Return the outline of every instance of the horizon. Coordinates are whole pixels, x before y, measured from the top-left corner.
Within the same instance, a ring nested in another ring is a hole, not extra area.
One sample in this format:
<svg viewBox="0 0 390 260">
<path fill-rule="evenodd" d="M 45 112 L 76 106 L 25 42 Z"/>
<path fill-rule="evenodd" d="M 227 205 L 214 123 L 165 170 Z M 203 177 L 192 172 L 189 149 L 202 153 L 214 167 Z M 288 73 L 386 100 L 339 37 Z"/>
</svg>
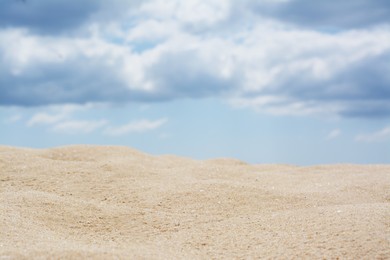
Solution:
<svg viewBox="0 0 390 260">
<path fill-rule="evenodd" d="M 385 163 L 351 163 L 347 162 L 315 164 L 304 164 L 282 163 L 253 163 L 243 160 L 232 157 L 214 157 L 201 159 L 187 156 L 182 156 L 170 153 L 156 154 L 148 153 L 141 150 L 136 149 L 130 146 L 122 145 L 112 145 L 108 144 L 104 145 L 94 144 L 67 144 L 58 146 L 48 147 L 36 147 L 20 146 L 4 145 L 0 144 L 0 148 L 8 149 L 40 151 L 45 152 L 56 150 L 65 150 L 71 148 L 77 151 L 78 149 L 89 148 L 127 149 L 133 153 L 138 153 L 144 156 L 154 158 L 163 158 L 166 156 L 171 157 L 171 156 L 179 160 L 190 160 L 196 162 L 204 163 L 210 162 L 217 161 L 221 160 L 229 162 L 229 161 L 243 163 L 243 165 L 260 167 L 265 166 L 272 166 L 279 167 L 281 166 L 303 168 L 322 167 L 347 166 L 368 166 L 366 167 L 375 166 L 385 166 L 389 164 Z"/>
<path fill-rule="evenodd" d="M 390 164 L 390 2 L 364 0 L 356 2 L 294 0 L 232 1 L 177 0 L 119 1 L 89 0 L 79 3 L 62 0 L 19 1 L 5 0 L 0 3 L 0 145 L 34 148 L 47 148 L 71 145 L 117 145 L 130 147 L 152 155 L 170 154 L 196 159 L 233 158 L 253 164 L 281 164 L 308 165 L 349 163 L 354 164 Z"/>
</svg>

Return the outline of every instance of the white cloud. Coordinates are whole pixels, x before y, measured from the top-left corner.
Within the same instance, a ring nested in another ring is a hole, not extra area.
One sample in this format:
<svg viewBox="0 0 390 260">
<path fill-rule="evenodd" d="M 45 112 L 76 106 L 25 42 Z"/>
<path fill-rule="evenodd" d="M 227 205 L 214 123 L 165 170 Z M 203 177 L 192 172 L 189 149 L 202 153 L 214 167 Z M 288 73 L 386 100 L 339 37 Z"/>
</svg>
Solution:
<svg viewBox="0 0 390 260">
<path fill-rule="evenodd" d="M 31 126 L 29 127 L 39 124 L 52 124 L 58 122 L 66 117 L 67 115 L 62 113 L 58 114 L 50 114 L 42 112 L 43 113 L 38 113 L 33 116 L 27 123 L 27 126 Z"/>
<path fill-rule="evenodd" d="M 90 133 L 94 131 L 99 131 L 104 134 L 112 136 L 116 136 L 131 133 L 139 133 L 148 131 L 159 128 L 168 121 L 166 118 L 162 118 L 155 120 L 144 119 L 136 121 L 132 121 L 127 124 L 120 126 L 112 126 L 108 119 L 97 119 L 93 120 L 86 118 L 93 109 L 105 107 L 105 105 L 91 104 L 85 105 L 72 105 L 54 106 L 47 108 L 48 112 L 40 112 L 36 113 L 27 121 L 26 125 L 30 127 L 38 125 L 45 125 L 49 131 L 65 134 L 83 134 Z M 148 109 L 148 105 L 140 105 L 140 112 Z"/>
<path fill-rule="evenodd" d="M 155 121 L 145 119 L 137 121 L 133 121 L 121 126 L 115 127 L 108 127 L 105 131 L 106 135 L 117 136 L 122 135 L 130 133 L 140 133 L 148 131 L 159 128 L 160 127 L 167 122 L 167 118 L 161 118 L 163 119 L 153 120 Z"/>
<path fill-rule="evenodd" d="M 230 99 L 229 103 L 234 107 L 239 108 L 249 108 L 254 110 L 259 113 L 264 114 L 268 114 L 278 116 L 302 116 L 319 115 L 325 117 L 332 117 L 336 114 L 339 107 L 334 104 L 324 104 L 321 106 L 314 102 L 298 100 L 291 100 L 285 97 L 280 97 L 276 95 L 269 96 L 265 95 L 266 96 L 259 96 L 240 98 L 234 98 Z"/>
<path fill-rule="evenodd" d="M 376 142 L 390 141 L 390 126 L 388 126 L 376 132 L 365 134 L 360 134 L 355 137 L 355 141 L 360 142 L 365 142 L 369 143 Z"/>
<path fill-rule="evenodd" d="M 175 20 L 184 25 L 209 26 L 214 24 L 224 19 L 228 16 L 230 9 L 231 1 L 209 0 L 207 1 L 199 0 L 173 1 L 157 0 L 147 2 L 142 6 L 140 11 L 146 16 L 155 17 L 164 20 Z"/>
<path fill-rule="evenodd" d="M 60 122 L 52 126 L 51 130 L 56 132 L 70 134 L 84 134 L 92 132 L 108 124 L 106 120 L 91 121 L 93 120 L 68 120 L 70 121 L 66 121 Z"/>
<path fill-rule="evenodd" d="M 47 107 L 47 111 L 48 110 L 52 111 L 50 113 L 46 112 L 40 112 L 33 115 L 27 122 L 27 126 L 31 127 L 32 126 L 40 124 L 47 125 L 54 124 L 69 118 L 74 112 L 88 109 L 92 106 L 89 104 L 86 105 L 66 105 Z"/>
<path fill-rule="evenodd" d="M 20 114 L 16 114 L 14 115 L 13 115 L 7 118 L 4 122 L 8 124 L 11 124 L 21 121 L 22 117 Z"/>
<path fill-rule="evenodd" d="M 340 136 L 341 134 L 341 130 L 339 129 L 335 129 L 331 131 L 330 131 L 328 135 L 327 134 L 327 139 L 330 140 L 334 139 Z"/>
<path fill-rule="evenodd" d="M 50 112 L 39 112 L 33 115 L 27 122 L 27 126 L 31 127 L 37 125 L 46 125 L 50 131 L 67 134 L 83 134 L 92 132 L 107 125 L 108 121 L 104 119 L 97 120 L 93 120 L 77 119 L 76 113 L 81 114 L 81 112 L 87 112 L 92 109 L 98 107 L 98 105 L 87 104 L 85 105 L 71 105 L 53 106 L 46 108 Z"/>
</svg>

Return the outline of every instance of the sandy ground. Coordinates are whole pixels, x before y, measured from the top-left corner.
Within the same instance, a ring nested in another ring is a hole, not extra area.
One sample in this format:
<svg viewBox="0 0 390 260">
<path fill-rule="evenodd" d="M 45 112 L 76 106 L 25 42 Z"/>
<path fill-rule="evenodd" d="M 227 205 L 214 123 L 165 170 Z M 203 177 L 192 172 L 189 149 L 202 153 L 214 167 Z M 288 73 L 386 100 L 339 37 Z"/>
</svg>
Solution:
<svg viewBox="0 0 390 260">
<path fill-rule="evenodd" d="M 60 259 L 88 258 L 105 259 L 215 259 L 293 258 L 390 259 L 390 165 L 338 165 L 307 167 L 299 167 L 284 165 L 251 165 L 235 160 L 225 159 L 198 161 L 170 156 L 150 156 L 125 147 L 75 146 L 43 150 L 24 149 L 0 146 L 0 259 Z"/>
</svg>

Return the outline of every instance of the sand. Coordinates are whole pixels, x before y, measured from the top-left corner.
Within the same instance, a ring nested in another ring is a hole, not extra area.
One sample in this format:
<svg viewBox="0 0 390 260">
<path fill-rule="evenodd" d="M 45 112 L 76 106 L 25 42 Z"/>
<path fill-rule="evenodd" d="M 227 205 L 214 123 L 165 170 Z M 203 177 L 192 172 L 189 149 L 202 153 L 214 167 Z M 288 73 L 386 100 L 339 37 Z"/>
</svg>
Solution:
<svg viewBox="0 0 390 260">
<path fill-rule="evenodd" d="M 225 159 L 199 161 L 171 156 L 151 156 L 126 147 L 72 146 L 41 150 L 0 146 L 0 259 L 82 259 L 86 258 L 103 259 L 216 259 L 293 258 L 390 259 L 390 165 L 333 165 L 306 167 L 283 165 L 250 165 L 237 160 Z"/>
</svg>

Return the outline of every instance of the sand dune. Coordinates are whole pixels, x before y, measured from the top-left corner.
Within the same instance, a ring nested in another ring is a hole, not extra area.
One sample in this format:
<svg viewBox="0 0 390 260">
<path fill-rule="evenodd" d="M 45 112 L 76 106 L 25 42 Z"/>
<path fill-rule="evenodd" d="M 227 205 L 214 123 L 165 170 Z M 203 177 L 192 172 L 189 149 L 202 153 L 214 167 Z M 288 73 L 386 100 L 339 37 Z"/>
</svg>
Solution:
<svg viewBox="0 0 390 260">
<path fill-rule="evenodd" d="M 390 259 L 390 165 L 338 165 L 307 167 L 300 167 L 284 165 L 250 165 L 237 160 L 224 159 L 199 161 L 171 156 L 151 156 L 126 147 L 72 146 L 43 150 L 25 149 L 2 146 L 0 150 L 0 259 L 51 258 L 146 259 L 200 259 L 297 258 Z"/>
</svg>

